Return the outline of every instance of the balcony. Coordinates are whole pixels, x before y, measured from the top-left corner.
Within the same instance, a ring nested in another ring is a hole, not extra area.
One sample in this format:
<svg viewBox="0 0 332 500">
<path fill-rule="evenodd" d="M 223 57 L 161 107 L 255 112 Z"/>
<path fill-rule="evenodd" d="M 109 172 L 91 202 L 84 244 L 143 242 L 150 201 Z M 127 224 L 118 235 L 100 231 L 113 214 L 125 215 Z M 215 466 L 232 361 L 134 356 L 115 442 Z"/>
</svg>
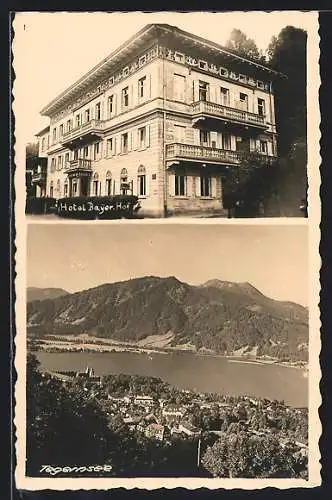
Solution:
<svg viewBox="0 0 332 500">
<path fill-rule="evenodd" d="M 65 172 L 70 176 L 86 176 L 91 175 L 92 171 L 92 160 L 88 159 L 79 158 L 79 159 L 72 160 L 66 163 L 65 168 Z"/>
<path fill-rule="evenodd" d="M 254 113 L 248 111 L 230 107 L 207 101 L 198 101 L 191 104 L 194 124 L 210 119 L 214 121 L 222 121 L 228 123 L 239 124 L 254 127 L 263 130 L 268 128 L 266 123 L 265 116 Z"/>
<path fill-rule="evenodd" d="M 247 158 L 256 153 L 248 153 L 237 151 L 225 150 L 206 146 L 177 143 L 174 143 L 166 145 L 166 159 L 168 166 L 180 163 L 182 161 L 187 161 L 190 163 L 204 163 L 226 165 L 239 165 Z M 263 163 L 267 165 L 271 164 L 276 159 L 274 157 L 263 154 L 259 154 L 259 164 Z"/>
<path fill-rule="evenodd" d="M 91 120 L 83 124 L 64 133 L 61 139 L 62 145 L 70 148 L 83 145 L 97 139 L 101 137 L 104 127 L 104 121 L 100 120 Z"/>
<path fill-rule="evenodd" d="M 37 185 L 42 186 L 46 184 L 46 172 L 39 172 L 32 174 L 31 180 L 33 184 Z"/>
</svg>

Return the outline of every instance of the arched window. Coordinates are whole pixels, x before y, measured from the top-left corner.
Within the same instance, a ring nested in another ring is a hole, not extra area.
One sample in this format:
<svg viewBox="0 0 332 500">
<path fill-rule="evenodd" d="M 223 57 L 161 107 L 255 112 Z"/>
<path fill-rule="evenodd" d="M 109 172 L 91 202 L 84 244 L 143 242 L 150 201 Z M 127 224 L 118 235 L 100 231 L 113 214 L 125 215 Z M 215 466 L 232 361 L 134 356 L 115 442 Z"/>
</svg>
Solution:
<svg viewBox="0 0 332 500">
<path fill-rule="evenodd" d="M 95 172 L 93 176 L 92 186 L 92 190 L 93 196 L 98 196 L 99 180 L 99 176 L 97 172 Z"/>
<path fill-rule="evenodd" d="M 126 167 L 121 170 L 120 177 L 120 186 L 122 196 L 127 194 L 128 184 L 128 175 Z"/>
<path fill-rule="evenodd" d="M 110 171 L 107 171 L 106 176 L 106 181 L 105 192 L 107 196 L 111 196 L 112 192 L 112 175 Z"/>
<path fill-rule="evenodd" d="M 141 164 L 138 168 L 137 185 L 137 192 L 138 196 L 146 196 L 146 171 L 144 166 L 142 165 Z"/>
<path fill-rule="evenodd" d="M 65 181 L 64 186 L 64 197 L 67 197 L 68 195 L 68 181 Z"/>
<path fill-rule="evenodd" d="M 50 197 L 53 198 L 54 191 L 53 182 L 52 180 L 50 183 Z"/>
</svg>

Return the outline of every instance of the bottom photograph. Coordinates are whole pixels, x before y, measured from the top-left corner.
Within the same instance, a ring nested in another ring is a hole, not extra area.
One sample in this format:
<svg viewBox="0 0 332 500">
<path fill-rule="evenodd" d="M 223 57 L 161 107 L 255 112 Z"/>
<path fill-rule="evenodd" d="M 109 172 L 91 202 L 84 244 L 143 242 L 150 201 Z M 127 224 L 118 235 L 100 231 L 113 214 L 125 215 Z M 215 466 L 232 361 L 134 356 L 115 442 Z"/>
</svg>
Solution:
<svg viewBox="0 0 332 500">
<path fill-rule="evenodd" d="M 76 223 L 72 224 L 29 224 L 27 250 L 27 280 L 26 477 L 85 477 L 293 478 L 308 479 L 308 353 L 309 349 L 308 302 L 308 229 L 306 225 L 148 224 L 143 223 L 107 224 Z"/>
</svg>

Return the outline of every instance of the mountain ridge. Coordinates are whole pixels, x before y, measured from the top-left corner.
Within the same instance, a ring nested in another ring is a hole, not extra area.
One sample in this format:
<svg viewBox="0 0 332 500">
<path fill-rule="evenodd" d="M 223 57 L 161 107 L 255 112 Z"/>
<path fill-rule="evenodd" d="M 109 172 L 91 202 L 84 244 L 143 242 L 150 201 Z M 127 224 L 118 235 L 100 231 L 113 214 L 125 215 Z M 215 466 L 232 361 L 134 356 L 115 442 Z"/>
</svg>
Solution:
<svg viewBox="0 0 332 500">
<path fill-rule="evenodd" d="M 249 283 L 241 284 L 211 280 L 202 285 L 190 285 L 172 276 L 164 278 L 153 276 L 147 276 L 113 283 L 107 283 L 85 290 L 56 298 L 27 303 L 28 333 L 40 336 L 50 333 L 61 334 L 65 333 L 77 334 L 86 333 L 94 336 L 122 341 L 138 342 L 145 338 L 156 335 L 169 335 L 171 345 L 192 344 L 198 349 L 205 348 L 221 353 L 230 352 L 248 346 L 248 348 L 257 346 L 258 355 L 270 355 L 295 359 L 305 359 L 307 355 L 308 331 L 308 311 L 302 305 L 277 301 L 267 297 Z"/>
<path fill-rule="evenodd" d="M 27 295 L 27 301 L 29 302 L 37 300 L 53 299 L 61 296 L 69 294 L 69 292 L 61 288 L 53 287 L 35 287 L 31 286 L 33 287 L 27 287 L 26 293 Z"/>
</svg>

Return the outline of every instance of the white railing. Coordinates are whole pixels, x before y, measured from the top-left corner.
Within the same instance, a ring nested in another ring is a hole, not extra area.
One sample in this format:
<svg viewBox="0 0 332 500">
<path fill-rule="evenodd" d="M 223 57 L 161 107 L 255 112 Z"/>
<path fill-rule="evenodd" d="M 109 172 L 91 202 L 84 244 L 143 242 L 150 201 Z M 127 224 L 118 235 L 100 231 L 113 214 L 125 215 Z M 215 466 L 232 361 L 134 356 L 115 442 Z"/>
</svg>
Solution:
<svg viewBox="0 0 332 500">
<path fill-rule="evenodd" d="M 217 163 L 232 164 L 240 164 L 248 160 L 253 159 L 253 155 L 258 155 L 258 161 L 267 164 L 271 164 L 277 158 L 264 154 L 260 154 L 256 152 L 247 152 L 227 150 L 205 146 L 179 143 L 173 143 L 166 145 L 166 157 L 168 160 L 173 159 L 189 159 L 203 161 L 212 161 Z"/>
<path fill-rule="evenodd" d="M 247 123 L 250 123 L 261 126 L 265 126 L 265 116 L 253 113 L 248 111 L 230 107 L 207 101 L 199 101 L 192 104 L 192 115 L 201 114 L 208 114 L 210 115 Z"/>
<path fill-rule="evenodd" d="M 92 169 L 92 163 L 91 159 L 87 159 L 80 158 L 73 160 L 72 160 L 65 163 L 65 168 L 66 172 L 78 170 L 84 170 L 91 171 Z"/>
<path fill-rule="evenodd" d="M 81 125 L 70 130 L 65 132 L 62 137 L 61 142 L 71 140 L 77 137 L 84 136 L 84 135 L 94 131 L 102 131 L 104 127 L 104 123 L 106 123 L 102 120 L 98 120 L 94 119 L 84 123 Z"/>
</svg>

